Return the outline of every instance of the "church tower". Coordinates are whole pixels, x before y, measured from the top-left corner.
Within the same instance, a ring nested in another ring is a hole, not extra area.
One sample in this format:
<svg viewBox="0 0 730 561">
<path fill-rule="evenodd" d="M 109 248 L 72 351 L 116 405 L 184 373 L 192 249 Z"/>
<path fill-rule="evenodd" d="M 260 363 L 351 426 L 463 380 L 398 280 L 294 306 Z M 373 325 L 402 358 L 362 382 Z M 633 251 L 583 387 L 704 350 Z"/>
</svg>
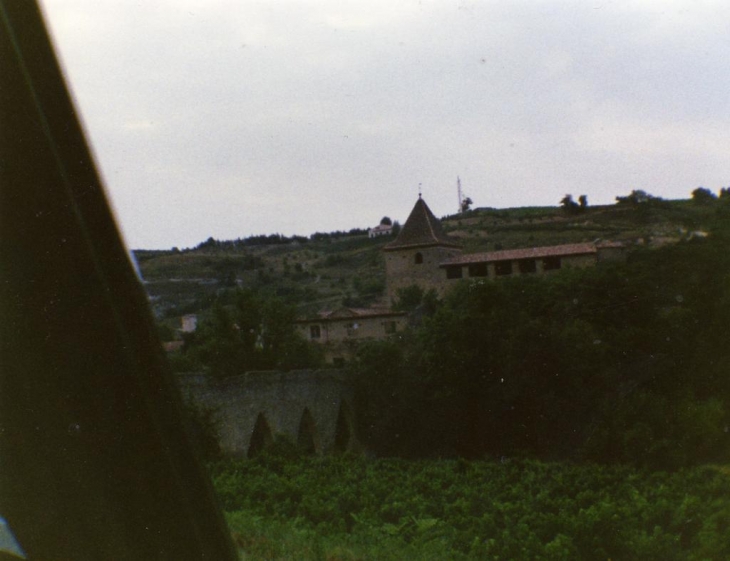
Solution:
<svg viewBox="0 0 730 561">
<path fill-rule="evenodd" d="M 397 290 L 416 284 L 426 291 L 434 288 L 441 296 L 446 286 L 445 269 L 439 268 L 439 264 L 462 253 L 461 245 L 446 235 L 439 220 L 433 214 L 419 194 L 419 198 L 396 239 L 384 247 L 386 266 L 387 300 L 392 307 L 397 297 Z"/>
</svg>

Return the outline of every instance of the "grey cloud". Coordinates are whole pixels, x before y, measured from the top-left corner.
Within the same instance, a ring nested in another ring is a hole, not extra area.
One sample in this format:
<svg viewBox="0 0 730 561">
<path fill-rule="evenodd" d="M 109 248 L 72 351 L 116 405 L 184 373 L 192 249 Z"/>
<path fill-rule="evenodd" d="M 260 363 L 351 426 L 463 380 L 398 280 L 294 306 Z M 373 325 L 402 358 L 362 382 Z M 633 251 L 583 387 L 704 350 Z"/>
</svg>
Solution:
<svg viewBox="0 0 730 561">
<path fill-rule="evenodd" d="M 123 1 L 46 0 L 47 11 L 110 190 L 131 246 L 160 247 L 193 245 L 211 235 L 224 238 L 279 231 L 290 234 L 369 225 L 385 214 L 404 219 L 422 182 L 430 205 L 439 215 L 454 211 L 456 174 L 479 206 L 555 205 L 565 192 L 587 193 L 591 202 L 612 202 L 614 196 L 639 187 L 664 197 L 686 197 L 699 183 L 715 189 L 727 183 L 724 147 L 730 143 L 727 94 L 730 87 L 730 47 L 723 24 L 730 12 L 723 3 L 675 2 L 602 3 L 524 2 L 281 3 L 261 2 L 140 2 L 133 10 Z"/>
</svg>

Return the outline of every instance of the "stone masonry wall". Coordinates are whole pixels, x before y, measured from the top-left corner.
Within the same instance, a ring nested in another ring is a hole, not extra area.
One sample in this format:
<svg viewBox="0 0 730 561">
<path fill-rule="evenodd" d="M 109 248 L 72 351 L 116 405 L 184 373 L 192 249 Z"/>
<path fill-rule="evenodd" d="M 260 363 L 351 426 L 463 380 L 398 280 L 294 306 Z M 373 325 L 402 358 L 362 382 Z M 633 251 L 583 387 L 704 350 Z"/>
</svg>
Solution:
<svg viewBox="0 0 730 561">
<path fill-rule="evenodd" d="M 432 288 L 442 297 L 448 285 L 443 269 L 439 269 L 439 264 L 461 254 L 461 249 L 437 246 L 424 248 L 408 249 L 402 249 L 386 252 L 385 257 L 386 265 L 387 295 L 388 301 L 392 305 L 397 297 L 397 290 L 416 284 L 426 291 Z M 416 256 L 419 252 L 422 257 L 422 263 L 416 263 Z"/>
<path fill-rule="evenodd" d="M 179 374 L 179 384 L 183 397 L 199 409 L 211 411 L 217 428 L 220 446 L 224 453 L 234 456 L 248 456 L 258 415 L 263 416 L 273 435 L 283 434 L 296 443 L 302 431 L 302 425 L 308 411 L 314 423 L 314 427 L 304 422 L 314 442 L 314 453 L 321 454 L 354 449 L 356 445 L 352 407 L 353 389 L 346 374 L 338 370 L 303 370 L 286 372 L 268 371 L 248 373 L 218 381 L 209 376 L 197 374 Z"/>
</svg>

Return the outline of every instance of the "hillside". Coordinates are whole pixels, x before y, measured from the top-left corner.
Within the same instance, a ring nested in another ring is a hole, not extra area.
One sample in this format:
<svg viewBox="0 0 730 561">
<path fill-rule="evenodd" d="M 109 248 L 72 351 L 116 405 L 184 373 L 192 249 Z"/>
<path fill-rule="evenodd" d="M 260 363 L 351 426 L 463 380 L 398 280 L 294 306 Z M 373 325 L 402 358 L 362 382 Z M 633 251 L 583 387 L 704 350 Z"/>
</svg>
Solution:
<svg viewBox="0 0 730 561">
<path fill-rule="evenodd" d="M 228 241 L 210 239 L 191 249 L 177 250 L 134 250 L 135 255 L 156 315 L 163 322 L 176 327 L 179 316 L 190 313 L 206 313 L 217 294 L 223 288 L 241 286 L 276 295 L 297 308 L 298 313 L 303 315 L 345 304 L 362 307 L 378 303 L 382 298 L 385 285 L 385 274 L 382 247 L 392 239 L 385 237 L 369 239 L 363 229 L 346 232 L 289 238 L 274 235 Z M 621 240 L 630 245 L 660 245 L 685 238 L 695 231 L 712 228 L 727 205 L 724 198 L 702 205 L 693 200 L 653 201 L 649 204 L 596 206 L 572 214 L 559 207 L 530 207 L 506 209 L 478 209 L 442 218 L 445 230 L 463 243 L 465 252 L 561 244 L 597 240 Z"/>
<path fill-rule="evenodd" d="M 598 208 L 570 214 L 554 209 L 479 210 L 443 220 L 446 229 L 463 240 L 469 249 L 513 248 L 526 239 L 537 245 L 575 242 L 600 238 L 624 241 L 630 248 L 626 260 L 598 262 L 595 267 L 568 267 L 554 275 L 515 275 L 507 280 L 457 282 L 439 299 L 424 299 L 412 326 L 392 337 L 362 342 L 347 366 L 355 380 L 357 439 L 376 456 L 414 458 L 445 457 L 524 456 L 549 461 L 619 462 L 656 469 L 677 469 L 699 463 L 727 463 L 730 390 L 726 371 L 730 356 L 725 327 L 730 320 L 730 257 L 730 205 L 725 198 L 708 204 L 661 201 L 644 206 Z M 282 301 L 298 304 L 300 311 L 380 294 L 364 289 L 382 279 L 381 250 L 385 242 L 354 235 L 332 235 L 304 242 L 261 244 L 209 241 L 194 250 L 147 256 L 146 267 L 190 276 L 165 278 L 149 286 L 198 286 L 188 298 L 202 311 L 213 302 L 196 332 L 185 337 L 184 351 L 174 357 L 177 371 L 204 371 L 219 379 L 249 370 L 309 368 L 323 363 L 320 345 L 311 344 L 293 332 L 294 311 Z M 169 307 L 165 321 L 173 323 L 179 310 Z M 249 290 L 226 290 L 239 285 Z"/>
</svg>

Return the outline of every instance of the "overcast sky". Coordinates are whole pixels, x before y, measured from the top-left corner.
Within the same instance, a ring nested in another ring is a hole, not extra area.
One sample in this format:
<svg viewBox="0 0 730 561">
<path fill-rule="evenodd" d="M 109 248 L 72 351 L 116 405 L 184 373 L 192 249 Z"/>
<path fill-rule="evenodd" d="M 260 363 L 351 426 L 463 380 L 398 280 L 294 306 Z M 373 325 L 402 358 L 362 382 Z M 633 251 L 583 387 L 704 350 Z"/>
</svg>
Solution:
<svg viewBox="0 0 730 561">
<path fill-rule="evenodd" d="M 420 183 L 425 200 L 438 217 L 457 211 L 456 176 L 477 207 L 556 205 L 565 193 L 586 194 L 590 204 L 605 204 L 637 188 L 665 198 L 687 198 L 698 185 L 716 191 L 730 182 L 730 1 L 447 1 L 103 0 L 44 0 L 44 10 L 126 240 L 132 248 L 191 247 L 208 238 L 227 239 L 273 233 L 289 235 L 375 226 L 384 215 L 403 222 L 417 199 Z"/>
</svg>

